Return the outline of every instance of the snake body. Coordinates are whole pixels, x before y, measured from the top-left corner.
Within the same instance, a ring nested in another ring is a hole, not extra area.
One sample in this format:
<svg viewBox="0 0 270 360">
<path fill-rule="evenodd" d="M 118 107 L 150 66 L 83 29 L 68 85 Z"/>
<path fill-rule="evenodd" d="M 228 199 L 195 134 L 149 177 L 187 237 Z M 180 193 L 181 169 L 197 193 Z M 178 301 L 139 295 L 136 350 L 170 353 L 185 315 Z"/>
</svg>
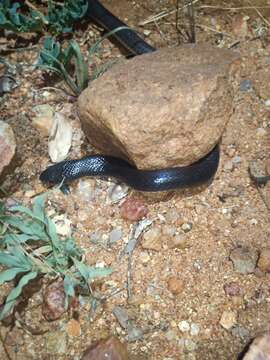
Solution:
<svg viewBox="0 0 270 360">
<path fill-rule="evenodd" d="M 57 164 L 51 166 L 41 173 L 40 180 L 51 185 L 57 184 L 62 182 L 66 183 L 81 177 L 88 176 L 113 177 L 124 182 L 136 190 L 156 192 L 194 186 L 204 183 L 212 179 L 217 170 L 219 162 L 219 148 L 217 144 L 213 150 L 204 157 L 195 163 L 188 166 L 153 170 L 139 170 L 124 160 L 110 156 L 96 155 L 87 156 L 80 159 L 63 161 Z M 118 28 L 126 25 L 105 8 L 98 0 L 88 0 L 88 8 L 86 16 L 107 31 L 111 31 Z M 130 29 L 124 29 L 113 34 L 113 38 L 125 48 L 129 56 L 135 56 L 157 50 L 148 44 L 133 31 Z"/>
</svg>

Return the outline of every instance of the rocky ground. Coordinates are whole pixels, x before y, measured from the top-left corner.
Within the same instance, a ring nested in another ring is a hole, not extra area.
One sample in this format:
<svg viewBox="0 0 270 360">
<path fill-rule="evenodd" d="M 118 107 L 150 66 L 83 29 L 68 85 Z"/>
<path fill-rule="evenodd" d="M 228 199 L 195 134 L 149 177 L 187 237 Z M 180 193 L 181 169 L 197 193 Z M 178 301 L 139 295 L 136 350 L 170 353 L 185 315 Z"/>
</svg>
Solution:
<svg viewBox="0 0 270 360">
<path fill-rule="evenodd" d="M 234 112 L 222 137 L 220 166 L 214 181 L 203 188 L 154 196 L 142 194 L 104 180 L 82 179 L 72 184 L 70 195 L 65 195 L 58 190 L 50 191 L 47 209 L 57 225 L 58 233 L 64 235 L 72 232 L 78 246 L 85 250 L 85 260 L 87 264 L 113 267 L 113 274 L 92 284 L 94 291 L 106 299 L 95 303 L 86 296 L 80 295 L 72 311 L 66 312 L 58 320 L 47 322 L 42 313 L 43 294 L 40 289 L 33 293 L 24 309 L 15 313 L 15 321 L 5 321 L 1 327 L 1 359 L 80 359 L 84 350 L 94 341 L 112 335 L 125 342 L 131 359 L 236 359 L 253 337 L 270 330 L 270 227 L 269 222 L 270 200 L 270 182 L 263 186 L 258 186 L 251 180 L 248 169 L 251 162 L 270 174 L 269 142 L 270 116 L 270 55 L 269 51 L 270 3 L 266 1 L 220 1 L 195 1 L 197 41 L 239 51 L 242 60 L 235 83 Z M 47 124 L 51 117 L 51 110 L 61 112 L 72 128 L 73 135 L 70 159 L 93 150 L 84 139 L 77 114 L 77 105 L 74 98 L 54 89 L 57 85 L 48 84 L 42 72 L 25 65 L 33 63 L 37 51 L 9 51 L 3 50 L 25 42 L 28 46 L 37 45 L 34 37 L 6 39 L 3 35 L 0 39 L 2 46 L 1 55 L 12 64 L 20 65 L 16 75 L 17 87 L 0 98 L 1 120 L 10 125 L 14 131 L 17 149 L 12 172 L 5 174 L 0 188 L 5 202 L 15 199 L 29 205 L 35 196 L 46 190 L 38 180 L 39 175 L 49 162 L 46 126 L 37 124 L 36 115 L 37 105 L 46 105 L 44 119 Z M 150 43 L 157 47 L 175 46 L 185 40 L 175 26 L 175 12 L 139 26 L 140 22 L 163 11 L 174 10 L 174 1 L 107 1 L 103 3 L 120 17 L 145 35 Z M 100 35 L 94 27 L 89 26 L 78 30 L 74 35 L 84 50 Z M 104 41 L 101 52 L 94 57 L 97 65 L 122 56 L 110 41 Z M 135 242 L 134 251 L 130 251 L 135 229 L 142 232 Z M 8 286 L 1 286 L 1 300 L 7 294 Z M 179 21 L 188 25 L 187 19 L 181 15 Z"/>
</svg>

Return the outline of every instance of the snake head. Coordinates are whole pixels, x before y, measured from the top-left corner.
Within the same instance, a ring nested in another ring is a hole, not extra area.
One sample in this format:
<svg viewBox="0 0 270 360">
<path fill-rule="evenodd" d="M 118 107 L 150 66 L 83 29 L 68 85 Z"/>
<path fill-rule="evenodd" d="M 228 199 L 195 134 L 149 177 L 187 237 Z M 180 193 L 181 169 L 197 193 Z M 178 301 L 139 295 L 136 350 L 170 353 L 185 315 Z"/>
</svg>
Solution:
<svg viewBox="0 0 270 360">
<path fill-rule="evenodd" d="M 64 162 L 60 162 L 60 163 L 50 166 L 46 169 L 40 174 L 40 180 L 48 185 L 54 185 L 59 184 L 64 181 L 65 178 L 64 173 Z"/>
</svg>

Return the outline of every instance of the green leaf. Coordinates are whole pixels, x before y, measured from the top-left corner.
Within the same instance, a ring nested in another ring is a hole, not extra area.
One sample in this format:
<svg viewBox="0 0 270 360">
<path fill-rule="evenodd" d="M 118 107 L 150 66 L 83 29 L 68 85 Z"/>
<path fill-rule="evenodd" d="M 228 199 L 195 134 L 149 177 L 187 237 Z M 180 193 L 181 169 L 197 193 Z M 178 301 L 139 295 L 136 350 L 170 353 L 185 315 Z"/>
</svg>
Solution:
<svg viewBox="0 0 270 360">
<path fill-rule="evenodd" d="M 43 222 L 44 222 L 45 218 L 45 210 L 44 212 L 45 206 L 45 200 L 47 196 L 46 194 L 41 194 L 43 195 L 36 196 L 33 201 L 33 213 L 35 217 L 36 218 Z"/>
<path fill-rule="evenodd" d="M 90 267 L 81 262 L 74 258 L 72 258 L 74 264 L 86 282 L 87 282 L 96 278 L 106 276 L 112 273 L 112 269 L 110 268 L 102 268 Z"/>
<path fill-rule="evenodd" d="M 86 282 L 88 282 L 89 278 L 89 276 L 88 267 L 83 263 L 74 258 L 72 258 L 72 259 L 74 263 L 74 265 L 75 265 L 79 272 Z"/>
<path fill-rule="evenodd" d="M 21 231 L 22 233 L 39 237 L 41 241 L 46 239 L 46 234 L 44 230 L 44 225 L 35 221 L 32 220 L 28 221 L 21 217 L 13 216 L 5 215 L 7 216 L 0 216 L 0 222 L 2 222 L 11 226 Z"/>
<path fill-rule="evenodd" d="M 13 288 L 9 294 L 6 299 L 5 304 L 0 314 L 0 320 L 1 320 L 7 315 L 8 315 L 13 308 L 16 302 L 16 300 L 21 293 L 24 286 L 26 286 L 29 282 L 30 281 L 36 278 L 38 274 L 37 272 L 29 272 L 21 278 L 18 284 L 15 288 Z"/>
<path fill-rule="evenodd" d="M 9 208 L 10 213 L 11 212 L 17 212 L 27 215 L 32 218 L 34 217 L 34 215 L 32 211 L 28 208 L 21 205 L 15 205 Z"/>
<path fill-rule="evenodd" d="M 19 267 L 21 266 L 20 259 L 17 259 L 19 258 L 15 256 L 17 255 L 12 255 L 6 252 L 0 252 L 0 264 L 9 267 Z"/>
<path fill-rule="evenodd" d="M 27 271 L 23 268 L 19 267 L 18 268 L 14 267 L 13 268 L 5 270 L 0 273 L 0 285 L 1 285 L 6 282 L 13 280 L 16 276 L 17 274 L 22 273 Z"/>
<path fill-rule="evenodd" d="M 113 270 L 110 268 L 104 268 L 88 267 L 89 275 L 89 280 L 90 280 L 94 279 L 98 277 L 102 277 L 107 276 L 111 274 Z"/>
<path fill-rule="evenodd" d="M 40 237 L 34 236 L 36 235 L 20 234 L 12 233 L 8 233 L 4 235 L 0 241 L 2 244 L 7 245 L 15 245 L 25 243 L 29 240 L 40 240 Z"/>
<path fill-rule="evenodd" d="M 46 226 L 46 228 L 48 236 L 49 236 L 53 246 L 59 250 L 61 250 L 61 244 L 60 242 L 57 234 L 55 225 L 53 221 L 48 217 L 47 216 L 45 220 Z"/>
<path fill-rule="evenodd" d="M 79 87 L 80 91 L 81 91 L 87 87 L 89 79 L 88 71 L 88 67 L 86 63 L 83 58 L 80 48 L 77 42 L 72 40 L 73 41 L 70 41 L 69 45 L 72 49 L 74 53 L 75 61 L 75 70 L 77 83 Z"/>
<path fill-rule="evenodd" d="M 121 26 L 107 33 L 98 40 L 94 45 L 90 47 L 89 51 L 89 55 L 90 57 L 94 55 L 97 52 L 100 45 L 103 40 L 107 38 L 120 31 L 125 30 L 131 30 L 131 28 L 127 26 Z"/>
<path fill-rule="evenodd" d="M 75 243 L 73 238 L 68 238 L 64 240 L 66 241 L 62 241 L 63 249 L 64 252 L 70 257 L 79 257 L 83 251 L 78 248 L 77 247 Z"/>
<path fill-rule="evenodd" d="M 20 265 L 17 267 L 23 267 L 27 270 L 31 270 L 32 266 L 32 264 L 29 258 L 25 253 L 20 245 L 16 246 L 8 246 L 7 251 L 8 249 L 8 253 L 15 257 Z"/>
<path fill-rule="evenodd" d="M 77 284 L 77 282 L 69 276 L 67 275 L 65 275 L 64 280 L 64 284 L 63 282 L 64 287 L 64 291 L 66 295 L 70 297 L 74 297 L 75 295 L 75 289 L 74 289 Z"/>
</svg>

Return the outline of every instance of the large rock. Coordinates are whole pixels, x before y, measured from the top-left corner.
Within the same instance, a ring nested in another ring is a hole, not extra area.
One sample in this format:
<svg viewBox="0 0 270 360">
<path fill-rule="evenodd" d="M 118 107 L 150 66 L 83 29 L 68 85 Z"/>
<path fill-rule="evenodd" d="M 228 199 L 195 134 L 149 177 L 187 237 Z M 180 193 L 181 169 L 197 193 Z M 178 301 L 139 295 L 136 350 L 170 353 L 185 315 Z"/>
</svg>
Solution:
<svg viewBox="0 0 270 360">
<path fill-rule="evenodd" d="M 122 344 L 118 339 L 114 337 L 110 337 L 110 338 L 102 340 L 99 341 L 90 346 L 84 353 L 81 359 L 82 360 L 106 360 L 104 359 L 111 360 L 128 360 L 128 354 L 126 345 Z"/>
<path fill-rule="evenodd" d="M 12 128 L 8 124 L 3 121 L 0 120 L 0 176 L 5 168 L 10 164 L 15 154 L 16 147 L 16 143 L 14 134 Z"/>
<path fill-rule="evenodd" d="M 201 158 L 209 152 L 219 140 L 230 117 L 232 110 L 232 88 L 230 78 L 232 67 L 238 57 L 235 53 L 228 50 L 215 48 L 204 45 L 186 45 L 181 47 L 161 50 L 126 60 L 114 66 L 102 76 L 94 81 L 90 85 L 79 97 L 79 110 L 83 128 L 90 142 L 103 153 L 128 159 L 139 168 L 151 169 L 172 166 L 187 165 Z"/>
<path fill-rule="evenodd" d="M 262 335 L 255 338 L 251 344 L 248 351 L 243 358 L 243 360 L 270 360 L 270 334 L 268 333 Z"/>
</svg>

